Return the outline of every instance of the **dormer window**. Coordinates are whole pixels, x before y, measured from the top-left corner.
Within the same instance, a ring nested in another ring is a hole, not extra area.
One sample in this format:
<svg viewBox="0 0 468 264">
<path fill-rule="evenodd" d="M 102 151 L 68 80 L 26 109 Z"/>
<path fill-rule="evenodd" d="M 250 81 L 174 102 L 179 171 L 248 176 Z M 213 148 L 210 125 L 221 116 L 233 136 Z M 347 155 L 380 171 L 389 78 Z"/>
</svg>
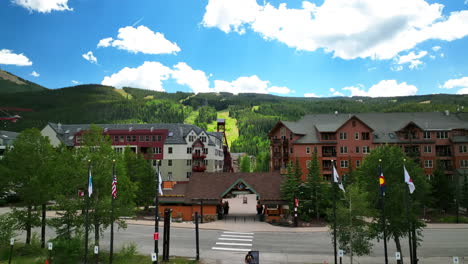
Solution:
<svg viewBox="0 0 468 264">
<path fill-rule="evenodd" d="M 189 142 L 193 142 L 195 140 L 195 136 L 191 135 L 189 135 Z"/>
<path fill-rule="evenodd" d="M 206 143 L 207 139 L 206 136 L 202 136 L 201 139 L 202 142 L 205 143 Z"/>
</svg>

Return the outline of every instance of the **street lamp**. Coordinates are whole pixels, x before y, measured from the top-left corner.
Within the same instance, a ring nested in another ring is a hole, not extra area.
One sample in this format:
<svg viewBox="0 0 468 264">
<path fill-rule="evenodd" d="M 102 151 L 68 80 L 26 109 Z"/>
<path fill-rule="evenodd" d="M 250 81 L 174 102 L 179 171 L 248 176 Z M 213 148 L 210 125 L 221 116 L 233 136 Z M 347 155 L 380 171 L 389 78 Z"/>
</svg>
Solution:
<svg viewBox="0 0 468 264">
<path fill-rule="evenodd" d="M 154 241 L 154 251 L 156 255 L 156 260 L 152 262 L 154 263 L 152 264 L 157 264 L 158 262 L 159 248 L 158 250 L 159 230 L 159 185 L 161 184 L 159 181 L 160 167 L 160 160 L 156 160 L 156 186 L 155 207 L 155 220 Z"/>
</svg>

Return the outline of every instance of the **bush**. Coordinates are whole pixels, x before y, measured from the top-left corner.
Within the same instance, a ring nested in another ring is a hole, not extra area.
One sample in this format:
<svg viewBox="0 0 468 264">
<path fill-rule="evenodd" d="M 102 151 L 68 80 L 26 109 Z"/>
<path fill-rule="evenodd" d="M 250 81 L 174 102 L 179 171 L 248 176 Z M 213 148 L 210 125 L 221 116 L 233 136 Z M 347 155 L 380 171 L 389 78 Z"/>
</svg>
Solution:
<svg viewBox="0 0 468 264">
<path fill-rule="evenodd" d="M 137 255 L 137 247 L 136 243 L 132 242 L 129 243 L 124 245 L 118 254 L 119 258 L 125 259 L 130 258 Z"/>
<path fill-rule="evenodd" d="M 3 214 L 5 215 L 0 215 L 0 247 L 4 246 L 9 245 L 10 238 L 15 237 L 14 228 L 15 224 L 15 220 L 11 217 L 11 214 Z"/>
<path fill-rule="evenodd" d="M 83 256 L 84 249 L 83 242 L 83 237 L 78 235 L 70 239 L 61 238 L 57 238 L 53 240 L 53 253 L 54 263 L 77 263 Z M 91 252 L 93 251 L 88 251 Z"/>
</svg>

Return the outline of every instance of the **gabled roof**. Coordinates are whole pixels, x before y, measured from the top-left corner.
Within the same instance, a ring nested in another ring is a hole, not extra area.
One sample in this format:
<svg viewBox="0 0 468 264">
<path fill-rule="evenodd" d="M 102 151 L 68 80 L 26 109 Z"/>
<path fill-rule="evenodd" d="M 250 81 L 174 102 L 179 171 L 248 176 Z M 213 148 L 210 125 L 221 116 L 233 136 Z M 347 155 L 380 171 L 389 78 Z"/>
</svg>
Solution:
<svg viewBox="0 0 468 264">
<path fill-rule="evenodd" d="M 9 145 L 13 143 L 13 142 L 19 134 L 20 133 L 9 131 L 0 130 L 0 138 L 2 141 L 4 145 Z"/>
<path fill-rule="evenodd" d="M 171 123 L 161 123 L 157 124 L 94 124 L 104 129 L 106 128 L 109 130 L 129 130 L 130 127 L 133 130 L 151 130 L 152 127 L 155 130 L 166 129 L 168 130 L 168 134 L 166 138 L 165 144 L 186 144 L 185 139 L 189 132 L 193 130 L 197 135 L 204 131 L 200 128 L 194 125 L 187 124 Z M 50 123 L 49 121 L 48 125 L 57 133 L 57 137 L 67 146 L 74 146 L 73 138 L 74 134 L 80 131 L 85 130 L 89 130 L 91 124 L 64 124 Z M 214 143 L 208 137 L 208 145 L 214 145 Z"/>
<path fill-rule="evenodd" d="M 305 135 L 294 142 L 299 144 L 320 143 L 319 132 L 335 132 L 349 120 L 354 117 L 360 120 L 371 129 L 373 130 L 374 138 L 374 143 L 387 143 L 398 142 L 398 137 L 395 136 L 395 132 L 399 129 L 406 126 L 411 122 L 425 131 L 445 131 L 455 129 L 468 129 L 468 122 L 464 119 L 460 118 L 458 114 L 451 114 L 447 115 L 439 112 L 414 112 L 410 113 L 368 113 L 346 114 L 319 114 L 307 115 L 297 122 L 279 121 L 277 125 L 283 124 L 297 134 Z"/>
</svg>

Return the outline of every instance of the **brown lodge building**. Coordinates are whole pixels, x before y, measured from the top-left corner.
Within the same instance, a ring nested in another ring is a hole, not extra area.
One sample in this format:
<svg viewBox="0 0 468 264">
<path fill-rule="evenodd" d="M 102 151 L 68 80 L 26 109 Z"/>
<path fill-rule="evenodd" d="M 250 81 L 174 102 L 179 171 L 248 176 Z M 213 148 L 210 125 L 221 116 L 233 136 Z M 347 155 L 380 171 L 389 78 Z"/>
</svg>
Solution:
<svg viewBox="0 0 468 264">
<path fill-rule="evenodd" d="M 213 173 L 194 173 L 189 181 L 183 181 L 179 182 L 171 181 L 167 181 L 163 182 L 163 194 L 159 198 L 159 212 L 161 216 L 166 208 L 173 209 L 172 217 L 181 219 L 183 221 L 192 221 L 195 213 L 203 214 L 203 218 L 208 221 L 217 219 L 217 207 L 221 204 L 223 199 L 235 197 L 235 195 L 250 194 L 255 194 L 259 203 L 265 207 L 265 221 L 278 221 L 283 213 L 283 205 L 287 203 L 280 198 L 280 188 L 283 178 L 278 172 L 256 173 L 231 173 L 215 172 Z"/>
<path fill-rule="evenodd" d="M 466 113 L 451 114 L 447 111 L 443 113 L 435 112 L 417 113 L 370 113 L 348 114 L 323 114 L 307 115 L 297 122 L 279 121 L 269 133 L 271 158 L 270 163 L 270 171 L 275 172 L 284 169 L 287 163 L 298 159 L 303 173 L 303 181 L 307 172 L 307 165 L 313 153 L 316 152 L 321 166 L 322 175 L 329 180 L 332 174 L 332 160 L 336 160 L 336 166 L 339 174 L 345 176 L 351 168 L 358 168 L 367 154 L 373 149 L 384 144 L 391 144 L 401 147 L 409 156 L 414 157 L 424 169 L 426 176 L 431 177 L 438 161 L 443 164 L 447 175 L 452 175 L 468 168 L 468 119 Z"/>
</svg>

